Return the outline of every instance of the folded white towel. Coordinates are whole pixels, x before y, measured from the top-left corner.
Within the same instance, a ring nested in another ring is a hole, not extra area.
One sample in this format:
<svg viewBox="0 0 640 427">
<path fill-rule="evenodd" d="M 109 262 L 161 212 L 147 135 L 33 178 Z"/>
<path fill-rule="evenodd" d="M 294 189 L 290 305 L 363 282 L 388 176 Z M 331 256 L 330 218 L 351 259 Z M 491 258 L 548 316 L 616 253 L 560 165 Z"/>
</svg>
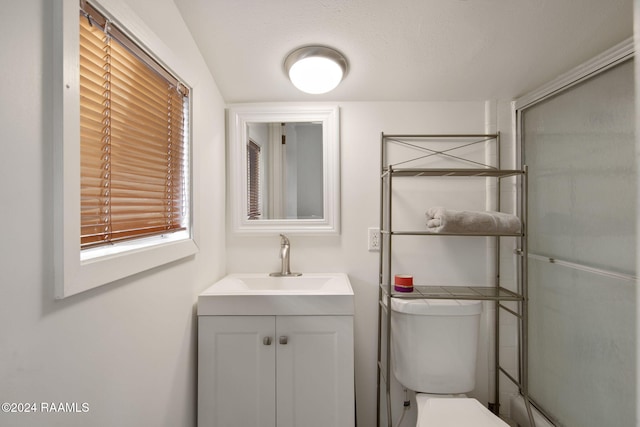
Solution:
<svg viewBox="0 0 640 427">
<path fill-rule="evenodd" d="M 521 232 L 521 222 L 519 218 L 513 215 L 499 212 L 487 211 L 463 211 L 449 210 L 442 207 L 434 207 L 427 210 L 426 214 L 427 220 L 427 230 L 436 233 L 475 233 L 479 234 L 488 233 L 497 233 L 516 234 Z"/>
</svg>

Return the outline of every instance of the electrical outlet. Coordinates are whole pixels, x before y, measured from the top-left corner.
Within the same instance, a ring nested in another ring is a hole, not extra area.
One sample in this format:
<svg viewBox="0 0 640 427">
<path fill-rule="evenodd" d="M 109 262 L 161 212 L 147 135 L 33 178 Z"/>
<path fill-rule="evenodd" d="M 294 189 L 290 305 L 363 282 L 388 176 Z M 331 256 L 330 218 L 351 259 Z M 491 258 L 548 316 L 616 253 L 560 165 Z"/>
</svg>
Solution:
<svg viewBox="0 0 640 427">
<path fill-rule="evenodd" d="M 380 240 L 381 238 L 380 229 L 376 227 L 371 227 L 373 228 L 368 228 L 368 250 L 376 252 L 380 251 L 380 247 L 381 243 Z"/>
</svg>

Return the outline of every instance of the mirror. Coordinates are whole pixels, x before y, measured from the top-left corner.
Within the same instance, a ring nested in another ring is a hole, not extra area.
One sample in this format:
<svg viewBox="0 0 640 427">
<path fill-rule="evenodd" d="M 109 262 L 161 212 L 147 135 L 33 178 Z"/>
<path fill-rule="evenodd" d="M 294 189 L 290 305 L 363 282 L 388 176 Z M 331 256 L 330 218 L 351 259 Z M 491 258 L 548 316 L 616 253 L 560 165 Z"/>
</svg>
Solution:
<svg viewBox="0 0 640 427">
<path fill-rule="evenodd" d="M 306 105 L 245 105 L 230 108 L 228 112 L 230 199 L 232 206 L 231 219 L 234 231 L 241 233 L 297 233 L 302 234 L 339 233 L 339 107 Z"/>
<path fill-rule="evenodd" d="M 249 220 L 270 219 L 323 219 L 323 157 L 322 124 L 319 122 L 253 123 L 248 123 L 247 154 L 247 216 Z"/>
</svg>

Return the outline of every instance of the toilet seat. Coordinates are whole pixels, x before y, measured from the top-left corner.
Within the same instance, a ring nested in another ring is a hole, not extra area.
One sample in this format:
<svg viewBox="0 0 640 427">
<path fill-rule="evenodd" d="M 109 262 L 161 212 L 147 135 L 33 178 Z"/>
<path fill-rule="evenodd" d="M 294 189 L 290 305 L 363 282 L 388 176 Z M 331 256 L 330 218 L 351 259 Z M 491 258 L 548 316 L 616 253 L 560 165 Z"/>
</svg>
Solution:
<svg viewBox="0 0 640 427">
<path fill-rule="evenodd" d="M 416 427 L 510 427 L 506 423 L 491 412 L 478 401 L 472 398 L 464 398 L 444 396 L 440 397 L 418 393 L 416 396 L 418 415 L 418 419 Z"/>
</svg>

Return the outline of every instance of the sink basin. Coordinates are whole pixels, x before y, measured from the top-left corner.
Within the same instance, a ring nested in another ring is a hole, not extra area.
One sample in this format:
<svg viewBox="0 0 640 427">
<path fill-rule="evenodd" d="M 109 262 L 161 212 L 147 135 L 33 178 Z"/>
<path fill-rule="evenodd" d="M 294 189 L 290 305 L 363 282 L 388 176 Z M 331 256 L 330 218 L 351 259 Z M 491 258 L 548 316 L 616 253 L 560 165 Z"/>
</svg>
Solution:
<svg viewBox="0 0 640 427">
<path fill-rule="evenodd" d="M 277 292 L 289 291 L 296 292 L 316 292 L 322 290 L 326 290 L 332 279 L 328 277 L 259 277 L 255 278 L 251 277 L 240 278 L 242 288 L 254 291 Z"/>
<path fill-rule="evenodd" d="M 247 293 L 258 294 L 289 294 L 293 293 L 308 294 L 353 294 L 348 278 L 345 274 L 303 274 L 302 276 L 280 277 L 272 277 L 267 274 L 230 274 L 214 284 L 204 293 L 227 294 L 243 294 Z"/>
<path fill-rule="evenodd" d="M 353 315 L 353 290 L 346 274 L 340 273 L 306 273 L 301 276 L 291 277 L 272 277 L 267 274 L 229 274 L 204 291 L 198 298 L 198 315 Z"/>
</svg>

